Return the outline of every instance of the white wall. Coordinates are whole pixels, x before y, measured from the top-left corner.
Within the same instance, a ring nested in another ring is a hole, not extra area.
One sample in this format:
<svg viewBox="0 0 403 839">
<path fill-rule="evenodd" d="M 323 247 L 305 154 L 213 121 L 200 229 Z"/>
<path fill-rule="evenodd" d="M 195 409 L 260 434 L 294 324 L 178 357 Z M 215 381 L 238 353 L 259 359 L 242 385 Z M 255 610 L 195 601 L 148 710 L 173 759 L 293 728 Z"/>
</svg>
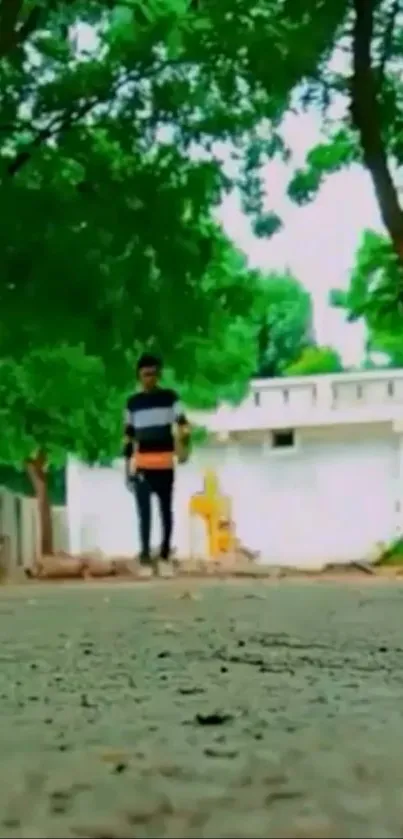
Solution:
<svg viewBox="0 0 403 839">
<path fill-rule="evenodd" d="M 100 550 L 108 556 L 132 557 L 139 550 L 137 517 L 134 498 L 125 486 L 123 461 L 118 461 L 113 468 L 89 467 L 71 459 L 67 471 L 67 487 L 70 549 L 75 555 L 85 551 Z M 194 455 L 191 462 L 178 468 L 176 481 L 174 506 L 175 514 L 174 543 L 180 554 L 187 555 L 189 551 L 189 522 L 187 514 L 189 498 L 193 493 L 202 490 L 203 470 L 207 466 L 219 469 L 221 476 L 221 465 L 225 459 L 226 451 L 210 449 Z M 159 518 L 155 499 L 153 499 L 153 527 L 152 536 L 153 546 L 157 548 L 159 541 Z"/>
<path fill-rule="evenodd" d="M 223 491 L 232 497 L 237 534 L 246 547 L 260 551 L 261 561 L 273 564 L 319 565 L 326 561 L 349 561 L 362 558 L 369 553 L 377 542 L 392 539 L 396 532 L 396 500 L 400 500 L 399 465 L 402 461 L 399 451 L 399 436 L 393 433 L 391 423 L 348 427 L 307 429 L 299 431 L 296 450 L 274 451 L 254 442 L 205 447 L 193 455 L 192 462 L 178 468 L 175 495 L 175 522 L 174 543 L 180 556 L 189 556 L 189 529 L 188 502 L 191 495 L 202 488 L 203 468 L 212 467 L 217 470 Z M 122 463 L 113 468 L 93 468 L 71 461 L 68 472 L 68 504 L 70 547 L 73 553 L 97 549 L 110 556 L 131 556 L 138 551 L 137 524 L 134 501 L 124 485 Z M 154 509 L 153 543 L 157 548 L 159 540 L 159 516 Z M 201 538 L 199 533 L 196 546 L 200 549 Z"/>
<path fill-rule="evenodd" d="M 13 568 L 22 567 L 27 568 L 33 566 L 39 555 L 40 539 L 40 524 L 37 503 L 35 499 L 16 494 L 5 488 L 0 487 L 0 537 L 7 537 L 10 564 Z M 52 520 L 55 552 L 69 552 L 69 532 L 67 512 L 65 506 L 53 506 L 52 511 Z"/>
</svg>

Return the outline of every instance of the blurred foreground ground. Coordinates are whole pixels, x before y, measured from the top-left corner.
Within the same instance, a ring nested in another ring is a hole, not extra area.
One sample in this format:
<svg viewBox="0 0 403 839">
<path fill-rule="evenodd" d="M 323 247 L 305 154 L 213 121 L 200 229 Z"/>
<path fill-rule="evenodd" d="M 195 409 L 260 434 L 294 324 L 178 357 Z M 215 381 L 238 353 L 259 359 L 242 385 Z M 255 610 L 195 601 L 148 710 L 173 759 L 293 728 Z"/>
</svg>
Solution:
<svg viewBox="0 0 403 839">
<path fill-rule="evenodd" d="M 182 837 L 403 837 L 403 584 L 369 578 L 348 582 L 310 581 L 170 581 L 124 586 L 119 584 L 6 587 L 0 591 L 0 771 L 0 837 Z"/>
</svg>

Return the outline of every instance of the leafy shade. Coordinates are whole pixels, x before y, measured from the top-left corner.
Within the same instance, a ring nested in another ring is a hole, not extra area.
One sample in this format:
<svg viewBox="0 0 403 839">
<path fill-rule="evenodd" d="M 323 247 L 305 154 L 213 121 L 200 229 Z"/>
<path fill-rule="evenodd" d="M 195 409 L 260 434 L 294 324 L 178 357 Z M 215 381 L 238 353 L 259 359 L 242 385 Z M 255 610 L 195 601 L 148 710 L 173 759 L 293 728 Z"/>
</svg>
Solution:
<svg viewBox="0 0 403 839">
<path fill-rule="evenodd" d="M 295 363 L 290 365 L 285 371 L 286 376 L 320 375 L 325 374 L 338 373 L 343 371 L 343 366 L 341 358 L 338 352 L 330 347 L 320 346 L 306 348 L 302 353 L 300 357 Z"/>
<path fill-rule="evenodd" d="M 81 346 L 72 347 L 66 345 L 58 348 L 38 349 L 25 356 L 22 364 L 11 359 L 4 359 L 0 364 L 0 424 L 2 431 L 0 438 L 0 463 L 23 467 L 41 451 L 46 455 L 46 462 L 56 466 L 64 466 L 67 453 L 75 453 L 90 462 L 106 460 L 116 455 L 120 443 L 122 408 L 122 397 L 106 383 L 105 369 L 99 358 L 86 355 Z"/>
<path fill-rule="evenodd" d="M 331 305 L 343 309 L 349 321 L 362 321 L 366 328 L 366 338 L 367 366 L 375 366 L 372 357 L 376 352 L 384 355 L 390 366 L 399 367 L 403 365 L 403 288 L 400 264 L 390 239 L 373 231 L 367 230 L 364 234 L 357 254 L 348 290 L 333 290 L 330 299 Z"/>
<path fill-rule="evenodd" d="M 313 313 L 311 296 L 295 277 L 290 274 L 282 274 L 276 273 L 262 277 L 262 293 L 259 304 L 260 308 L 258 340 L 258 375 L 262 377 L 281 376 L 289 365 L 298 359 L 303 349 L 314 342 L 313 329 Z"/>
<path fill-rule="evenodd" d="M 403 212 L 399 187 L 399 178 L 403 160 L 402 128 L 403 124 L 402 66 L 403 21 L 400 3 L 393 0 L 350 0 L 344 22 L 335 33 L 333 48 L 334 61 L 323 63 L 318 69 L 316 84 L 306 84 L 299 101 L 304 104 L 321 103 L 325 140 L 310 151 L 306 160 L 306 165 L 296 172 L 289 186 L 289 196 L 298 203 L 303 204 L 313 199 L 326 176 L 357 162 L 363 164 L 370 175 L 381 218 L 403 272 Z M 403 281 L 398 277 L 399 288 Z"/>
<path fill-rule="evenodd" d="M 87 355 L 82 346 L 63 345 L 58 348 L 44 348 L 33 350 L 25 355 L 22 361 L 5 357 L 0 363 L 0 463 L 4 466 L 25 468 L 30 479 L 37 499 L 40 520 L 41 548 L 43 554 L 51 554 L 53 549 L 53 534 L 49 487 L 49 467 L 55 475 L 54 467 L 65 467 L 67 453 L 75 453 L 91 462 L 107 461 L 116 454 L 120 442 L 122 407 L 121 395 L 107 384 L 104 367 L 100 358 Z"/>
<path fill-rule="evenodd" d="M 362 240 L 356 255 L 355 263 L 347 291 L 333 290 L 330 296 L 331 305 L 345 310 L 348 320 L 353 321 L 364 319 L 368 330 L 375 332 L 392 332 L 401 331 L 403 323 L 403 286 L 399 261 L 389 238 L 368 229 L 363 235 Z"/>
<path fill-rule="evenodd" d="M 351 132 L 341 128 L 325 142 L 320 143 L 308 153 L 305 167 L 295 171 L 288 187 L 288 196 L 301 207 L 313 200 L 327 177 L 359 161 L 359 150 L 355 139 Z"/>
<path fill-rule="evenodd" d="M 156 306 L 167 305 L 166 342 L 171 343 L 179 322 L 204 330 L 203 312 L 211 308 L 212 297 L 203 308 L 198 281 L 214 258 L 215 238 L 210 225 L 210 212 L 230 185 L 238 187 L 258 235 L 272 235 L 281 225 L 275 214 L 263 212 L 264 195 L 259 175 L 266 160 L 287 153 L 277 128 L 295 84 L 315 74 L 317 63 L 326 55 L 348 5 L 346 0 L 329 6 L 309 0 L 284 4 L 274 0 L 238 0 L 235 12 L 232 0 L 198 4 L 177 0 L 102 4 L 89 0 L 20 3 L 0 0 L 0 200 L 8 208 L 0 233 L 0 308 L 10 327 L 10 343 L 25 349 L 37 341 L 36 332 L 46 328 L 59 341 L 84 341 L 89 352 L 94 352 L 102 330 L 107 351 L 138 335 L 140 341 L 151 332 Z M 236 165 L 232 178 L 225 177 L 215 159 L 214 143 L 232 140 Z M 80 24 L 91 27 L 87 45 L 78 28 Z"/>
<path fill-rule="evenodd" d="M 238 273 L 227 272 L 227 246 L 211 215 L 226 189 L 237 186 L 258 235 L 273 235 L 281 224 L 275 214 L 263 212 L 264 194 L 259 173 L 268 158 L 287 155 L 278 128 L 295 84 L 315 76 L 318 62 L 325 59 L 348 6 L 347 0 L 330 5 L 309 0 L 283 3 L 273 0 L 239 0 L 234 11 L 232 0 L 197 4 L 176 0 L 143 4 L 78 0 L 16 4 L 0 0 L 0 202 L 7 210 L 0 229 L 0 307 L 4 324 L 0 342 L 1 356 L 17 358 L 44 344 L 83 344 L 89 356 L 101 356 L 111 383 L 126 383 L 132 355 L 143 345 L 157 346 L 182 379 L 193 352 L 199 358 L 202 335 L 222 345 L 224 315 L 241 344 L 239 322 L 251 309 L 251 294 Z M 235 164 L 230 177 L 217 160 L 217 143 L 232 141 Z M 84 43 L 84 24 L 91 37 Z M 11 8 L 20 15 L 6 15 Z"/>
<path fill-rule="evenodd" d="M 238 318 L 227 324 L 225 328 L 212 329 L 211 336 L 192 341 L 187 370 L 178 382 L 177 374 L 171 373 L 173 383 L 177 383 L 182 399 L 188 406 L 203 410 L 214 409 L 220 400 L 237 404 L 245 396 L 250 379 L 256 369 L 257 349 L 257 336 L 258 326 L 252 312 L 248 319 Z"/>
</svg>

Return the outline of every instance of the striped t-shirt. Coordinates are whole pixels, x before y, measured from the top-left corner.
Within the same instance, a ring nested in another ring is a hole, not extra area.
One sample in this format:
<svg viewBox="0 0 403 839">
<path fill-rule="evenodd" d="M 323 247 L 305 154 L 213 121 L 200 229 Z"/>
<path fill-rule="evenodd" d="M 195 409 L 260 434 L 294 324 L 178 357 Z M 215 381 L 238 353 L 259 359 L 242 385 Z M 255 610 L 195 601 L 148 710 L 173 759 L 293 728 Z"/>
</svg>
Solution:
<svg viewBox="0 0 403 839">
<path fill-rule="evenodd" d="M 156 388 L 149 392 L 139 392 L 133 395 L 128 399 L 126 409 L 126 426 L 125 431 L 128 442 L 125 448 L 125 457 L 134 461 L 133 465 L 138 469 L 160 469 L 173 468 L 175 444 L 173 432 L 173 424 L 187 425 L 186 417 L 176 392 L 172 389 Z"/>
</svg>

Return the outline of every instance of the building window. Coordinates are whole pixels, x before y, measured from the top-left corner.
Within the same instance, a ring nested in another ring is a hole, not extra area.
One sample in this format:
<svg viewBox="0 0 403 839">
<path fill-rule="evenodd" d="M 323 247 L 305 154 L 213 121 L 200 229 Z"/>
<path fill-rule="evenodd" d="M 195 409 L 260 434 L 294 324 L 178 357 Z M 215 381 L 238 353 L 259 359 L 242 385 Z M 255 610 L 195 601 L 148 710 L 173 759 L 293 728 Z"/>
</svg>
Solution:
<svg viewBox="0 0 403 839">
<path fill-rule="evenodd" d="M 273 449 L 289 449 L 295 447 L 295 433 L 292 429 L 290 430 L 283 430 L 273 431 L 271 435 L 271 441 Z"/>
<path fill-rule="evenodd" d="M 260 392 L 258 391 L 254 391 L 253 396 L 254 401 L 254 405 L 257 407 L 260 407 Z"/>
</svg>

